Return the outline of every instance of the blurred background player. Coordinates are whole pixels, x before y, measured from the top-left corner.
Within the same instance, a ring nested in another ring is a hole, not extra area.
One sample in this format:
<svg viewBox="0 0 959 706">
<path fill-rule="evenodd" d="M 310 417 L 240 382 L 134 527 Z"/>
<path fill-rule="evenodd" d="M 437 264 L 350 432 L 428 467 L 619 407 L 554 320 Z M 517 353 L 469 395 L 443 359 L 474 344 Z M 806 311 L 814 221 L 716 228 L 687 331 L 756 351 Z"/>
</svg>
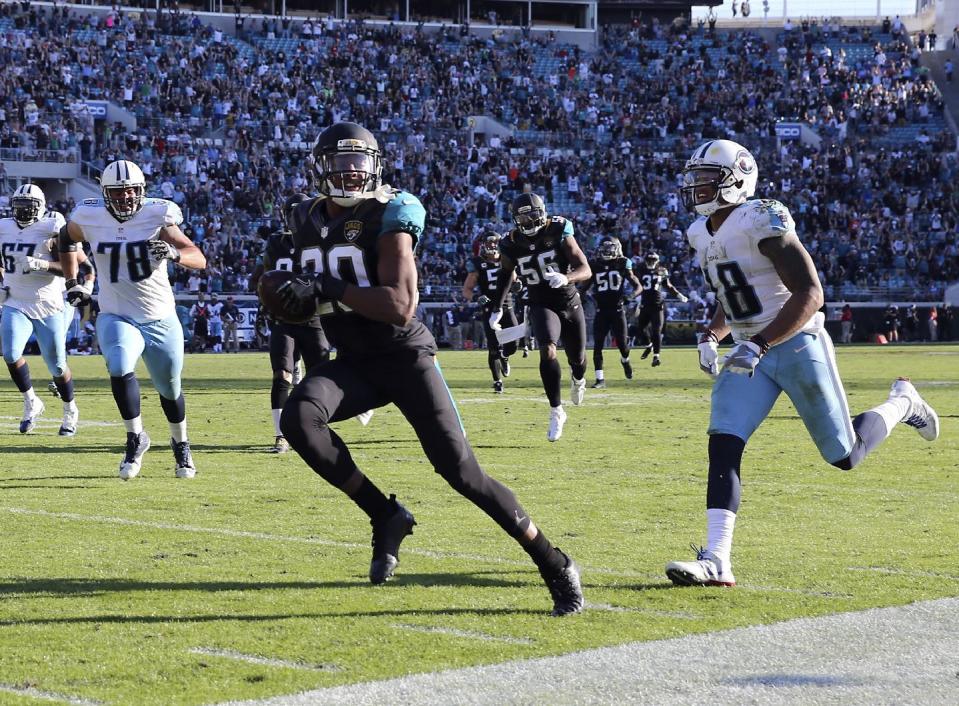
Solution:
<svg viewBox="0 0 959 706">
<path fill-rule="evenodd" d="M 272 381 L 270 398 L 275 437 L 271 453 L 285 453 L 291 448 L 280 430 L 280 414 L 294 386 L 298 382 L 299 362 L 301 355 L 308 369 L 330 358 L 330 346 L 323 329 L 320 316 L 316 315 L 306 323 L 294 324 L 278 321 L 269 316 L 270 334 L 269 350 L 272 373 Z M 292 243 L 289 217 L 296 205 L 310 198 L 304 193 L 296 193 L 286 200 L 281 209 L 283 228 L 269 236 L 265 244 L 261 260 L 257 265 L 251 278 L 251 290 L 255 291 L 263 272 L 277 270 L 301 272 L 300 264 L 294 262 L 296 251 Z"/>
<path fill-rule="evenodd" d="M 549 217 L 543 199 L 535 193 L 524 193 L 516 197 L 510 206 L 514 227 L 500 242 L 501 268 L 489 323 L 494 330 L 500 326 L 501 308 L 508 295 L 515 271 L 529 290 L 529 317 L 540 354 L 540 374 L 550 407 L 550 417 L 547 435 L 548 441 L 557 441 L 562 435 L 567 415 L 562 405 L 561 393 L 562 375 L 556 352 L 557 343 L 562 339 L 571 372 L 571 400 L 575 406 L 581 404 L 585 390 L 586 352 L 586 323 L 576 283 L 588 281 L 592 273 L 586 258 L 575 239 L 572 222 L 561 216 Z"/>
<path fill-rule="evenodd" d="M 626 291 L 625 283 L 630 281 L 637 295 L 643 288 L 632 270 L 632 262 L 624 256 L 620 240 L 609 236 L 601 242 L 596 257 L 588 262 L 593 274 L 581 291 L 586 292 L 592 288 L 596 309 L 593 321 L 593 334 L 594 342 L 593 357 L 596 379 L 593 388 L 606 388 L 603 366 L 603 349 L 606 337 L 611 334 L 621 356 L 621 362 L 626 379 L 632 379 L 633 372 L 629 357 L 629 346 L 626 316 L 624 305 Z"/>
<path fill-rule="evenodd" d="M 641 341 L 645 336 L 646 344 L 640 360 L 645 360 L 652 351 L 653 355 L 652 367 L 658 367 L 661 363 L 660 355 L 665 319 L 665 301 L 663 290 L 667 290 L 682 303 L 688 302 L 687 297 L 678 291 L 670 281 L 668 270 L 660 264 L 659 254 L 650 251 L 644 258 L 644 264 L 637 273 L 637 277 L 642 286 L 639 310 L 637 316 L 637 326 Z"/>
<path fill-rule="evenodd" d="M 67 364 L 66 351 L 66 334 L 74 312 L 73 306 L 65 305 L 63 272 L 58 259 L 56 239 L 65 222 L 60 212 L 47 212 L 45 195 L 38 185 L 24 184 L 15 191 L 10 200 L 13 217 L 0 219 L 0 304 L 3 308 L 0 329 L 3 356 L 11 378 L 24 397 L 23 413 L 19 427 L 21 434 L 31 431 L 46 407 L 35 393 L 28 364 L 23 354 L 31 334 L 35 334 L 43 360 L 53 378 L 54 390 L 63 403 L 63 417 L 59 432 L 60 436 L 72 436 L 77 432 L 78 410 L 74 397 L 72 374 Z M 92 271 L 86 267 L 86 258 L 80 253 L 77 261 L 83 263 L 86 271 L 83 285 L 92 291 Z"/>
<path fill-rule="evenodd" d="M 482 308 L 482 323 L 487 344 L 488 363 L 493 379 L 493 388 L 496 393 L 503 393 L 503 377 L 508 377 L 510 373 L 509 356 L 517 351 L 517 341 L 500 344 L 494 330 L 490 328 L 488 320 L 492 312 L 492 298 L 495 294 L 500 264 L 500 256 L 499 247 L 500 235 L 488 230 L 480 243 L 478 256 L 467 261 L 468 274 L 463 284 L 462 295 L 467 302 L 472 301 L 474 288 L 478 286 L 480 291 L 477 302 Z M 519 323 L 513 309 L 512 295 L 508 294 L 502 308 L 501 326 L 515 326 Z"/>
<path fill-rule="evenodd" d="M 705 278 L 721 304 L 699 341 L 700 367 L 716 379 L 712 389 L 708 448 L 709 466 L 706 496 L 707 542 L 694 561 L 674 561 L 666 565 L 667 576 L 678 585 L 735 585 L 730 554 L 740 495 L 740 466 L 746 443 L 770 411 L 782 391 L 788 395 L 825 461 L 842 470 L 851 470 L 886 439 L 899 422 L 914 427 L 927 442 L 939 436 L 939 418 L 905 377 L 894 381 L 887 401 L 851 419 L 831 340 L 824 327 L 823 292 L 813 259 L 800 241 L 790 211 L 777 200 L 752 199 L 759 173 L 753 156 L 742 146 L 729 140 L 713 140 L 697 148 L 684 168 L 682 194 L 685 205 L 700 215 L 688 229 L 687 238 Z M 719 368 L 718 345 L 731 331 L 735 344 Z"/>
<path fill-rule="evenodd" d="M 108 163 L 101 176 L 102 199 L 86 199 L 75 208 L 59 238 L 60 253 L 69 301 L 75 305 L 90 302 L 90 292 L 76 282 L 78 243 L 88 242 L 99 271 L 99 313 L 96 323 L 97 335 L 110 377 L 113 395 L 127 431 L 126 449 L 118 473 L 125 481 L 139 474 L 143 457 L 150 446 L 150 436 L 144 431 L 140 411 L 140 387 L 134 371 L 138 359 L 142 356 L 158 394 L 170 431 L 176 478 L 192 478 L 196 472 L 187 435 L 185 405 L 181 385 L 184 348 L 184 332 L 176 314 L 174 298 L 168 275 L 168 261 L 193 269 L 206 268 L 206 256 L 181 232 L 182 213 L 174 202 L 145 196 L 145 178 L 138 165 L 125 159 Z"/>
</svg>

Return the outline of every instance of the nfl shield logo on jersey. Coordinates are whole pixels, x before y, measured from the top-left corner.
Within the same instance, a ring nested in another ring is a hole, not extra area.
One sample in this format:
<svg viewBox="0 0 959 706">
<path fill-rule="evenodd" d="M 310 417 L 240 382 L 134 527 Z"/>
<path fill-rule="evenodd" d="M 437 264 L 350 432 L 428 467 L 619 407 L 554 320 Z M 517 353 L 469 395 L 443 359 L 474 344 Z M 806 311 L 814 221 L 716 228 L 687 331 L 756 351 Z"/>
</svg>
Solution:
<svg viewBox="0 0 959 706">
<path fill-rule="evenodd" d="M 349 220 L 344 225 L 344 233 L 345 239 L 349 242 L 355 241 L 361 234 L 363 227 L 363 222 L 359 220 Z"/>
</svg>

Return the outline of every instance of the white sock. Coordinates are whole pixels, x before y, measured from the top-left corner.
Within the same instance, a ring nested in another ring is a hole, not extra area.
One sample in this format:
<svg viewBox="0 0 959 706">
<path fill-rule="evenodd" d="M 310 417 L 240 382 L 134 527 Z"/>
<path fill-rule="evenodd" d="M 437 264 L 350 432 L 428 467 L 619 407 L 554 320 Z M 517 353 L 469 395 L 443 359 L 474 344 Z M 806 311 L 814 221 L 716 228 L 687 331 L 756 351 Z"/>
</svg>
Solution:
<svg viewBox="0 0 959 706">
<path fill-rule="evenodd" d="M 563 407 L 561 403 L 560 405 L 559 405 L 555 407 L 551 407 L 551 410 L 563 411 Z"/>
<path fill-rule="evenodd" d="M 280 430 L 280 420 L 282 409 L 271 409 L 274 423 L 275 435 L 278 436 L 282 436 L 282 432 Z"/>
<path fill-rule="evenodd" d="M 878 414 L 884 421 L 886 428 L 886 437 L 890 435 L 895 427 L 905 416 L 909 409 L 909 404 L 908 400 L 902 397 L 893 397 L 868 411 Z"/>
<path fill-rule="evenodd" d="M 168 422 L 171 434 L 174 441 L 179 442 L 187 441 L 187 424 L 185 418 L 183 421 L 176 423 Z"/>
<path fill-rule="evenodd" d="M 72 400 L 68 402 L 63 402 L 63 409 L 65 413 L 69 411 L 76 411 L 77 407 L 75 400 Z"/>
<path fill-rule="evenodd" d="M 36 399 L 36 395 L 33 387 L 31 387 L 22 393 L 25 400 L 32 402 Z"/>
<path fill-rule="evenodd" d="M 127 432 L 138 434 L 143 431 L 142 417 L 138 415 L 137 417 L 127 420 L 128 419 L 123 420 Z"/>
<path fill-rule="evenodd" d="M 625 363 L 624 364 L 629 362 L 629 357 L 628 355 L 624 357 L 621 357 L 621 363 Z"/>
<path fill-rule="evenodd" d="M 723 568 L 729 568 L 731 551 L 736 515 L 736 513 L 725 509 L 712 508 L 706 510 L 707 518 L 707 549 L 719 558 L 724 564 Z"/>
<path fill-rule="evenodd" d="M 595 371 L 596 375 L 596 381 L 600 381 L 604 380 L 604 372 L 602 369 L 598 369 Z"/>
</svg>

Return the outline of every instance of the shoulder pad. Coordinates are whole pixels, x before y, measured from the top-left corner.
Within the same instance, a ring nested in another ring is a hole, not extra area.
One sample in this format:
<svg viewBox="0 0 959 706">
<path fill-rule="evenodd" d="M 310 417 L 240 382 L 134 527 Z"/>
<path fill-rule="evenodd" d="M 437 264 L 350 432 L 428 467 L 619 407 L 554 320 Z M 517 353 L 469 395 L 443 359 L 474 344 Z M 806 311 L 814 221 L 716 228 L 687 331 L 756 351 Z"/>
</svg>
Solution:
<svg viewBox="0 0 959 706">
<path fill-rule="evenodd" d="M 416 240 L 423 233 L 426 223 L 426 211 L 417 197 L 405 191 L 396 191 L 393 197 L 387 204 L 382 220 L 380 235 L 391 232 L 400 231 L 408 233 Z"/>
<path fill-rule="evenodd" d="M 778 201 L 770 199 L 759 199 L 748 202 L 748 210 L 744 217 L 755 237 L 759 240 L 770 237 L 780 237 L 795 232 L 795 224 L 787 207 Z"/>
</svg>

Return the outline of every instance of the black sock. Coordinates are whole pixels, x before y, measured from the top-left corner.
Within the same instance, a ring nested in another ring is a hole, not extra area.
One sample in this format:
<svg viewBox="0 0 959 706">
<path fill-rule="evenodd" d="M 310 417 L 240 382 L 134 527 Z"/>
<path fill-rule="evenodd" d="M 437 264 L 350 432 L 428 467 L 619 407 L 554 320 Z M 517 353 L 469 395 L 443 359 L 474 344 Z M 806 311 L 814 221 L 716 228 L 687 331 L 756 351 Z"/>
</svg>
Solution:
<svg viewBox="0 0 959 706">
<path fill-rule="evenodd" d="M 856 440 L 850 453 L 847 457 L 831 464 L 843 470 L 850 470 L 859 464 L 868 454 L 882 443 L 888 436 L 886 424 L 880 415 L 874 412 L 863 412 L 853 419 L 852 425 L 856 435 Z"/>
<path fill-rule="evenodd" d="M 501 380 L 501 362 L 497 352 L 495 350 L 488 355 L 488 365 L 494 381 L 497 381 Z"/>
<path fill-rule="evenodd" d="M 21 366 L 17 366 L 13 363 L 7 363 L 7 365 L 11 378 L 21 393 L 25 392 L 32 387 L 32 383 L 28 364 L 26 362 Z"/>
<path fill-rule="evenodd" d="M 745 443 L 741 438 L 728 434 L 711 434 L 709 438 L 708 450 L 709 462 L 707 489 L 707 509 L 717 508 L 737 512 L 740 502 L 741 492 L 740 469 Z"/>
<path fill-rule="evenodd" d="M 282 409 L 289 397 L 293 388 L 292 382 L 284 379 L 274 377 L 271 388 L 271 409 Z"/>
<path fill-rule="evenodd" d="M 535 538 L 527 544 L 523 545 L 524 549 L 529 555 L 537 566 L 542 569 L 562 570 L 566 565 L 566 559 L 564 555 L 552 545 L 542 532 L 538 532 Z"/>
<path fill-rule="evenodd" d="M 170 400 L 160 395 L 161 406 L 169 423 L 177 424 L 184 421 L 185 417 L 185 401 L 182 392 L 176 400 Z"/>
<path fill-rule="evenodd" d="M 66 381 L 62 378 L 54 377 L 54 382 L 63 402 L 70 402 L 74 400 L 74 394 L 73 379 Z"/>
<path fill-rule="evenodd" d="M 540 374 L 549 403 L 551 407 L 558 407 L 561 403 L 561 372 L 560 365 L 557 359 L 541 358 L 540 363 Z"/>
<path fill-rule="evenodd" d="M 134 419 L 140 415 L 140 392 L 139 385 L 134 373 L 129 373 L 121 377 L 111 376 L 111 386 L 114 398 L 121 416 L 125 420 Z"/>
<path fill-rule="evenodd" d="M 373 521 L 377 520 L 384 519 L 393 514 L 394 508 L 386 496 L 368 478 L 364 476 L 361 484 L 357 491 L 350 497 Z"/>
<path fill-rule="evenodd" d="M 578 380 L 582 380 L 584 378 L 587 368 L 585 360 L 581 363 L 577 364 L 571 364 L 571 372 L 573 377 Z"/>
</svg>

